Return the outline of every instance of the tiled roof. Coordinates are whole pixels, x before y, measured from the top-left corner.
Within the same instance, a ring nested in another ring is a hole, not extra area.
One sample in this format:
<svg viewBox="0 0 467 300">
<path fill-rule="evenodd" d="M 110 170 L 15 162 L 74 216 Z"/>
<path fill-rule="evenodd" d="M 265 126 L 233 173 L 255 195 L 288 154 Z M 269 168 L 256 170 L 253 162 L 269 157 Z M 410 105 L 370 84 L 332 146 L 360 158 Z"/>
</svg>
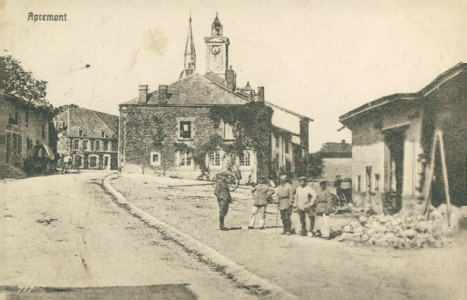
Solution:
<svg viewBox="0 0 467 300">
<path fill-rule="evenodd" d="M 226 88 L 224 80 L 213 73 L 209 73 L 205 75 L 194 74 L 178 81 L 168 86 L 168 98 L 167 105 L 183 106 L 184 105 L 242 105 L 248 102 L 248 98 L 242 95 L 242 96 Z M 158 104 L 157 100 L 158 96 L 158 90 L 149 93 L 148 98 L 147 105 L 154 105 Z M 138 99 L 136 98 L 132 100 L 124 103 L 122 105 L 133 105 L 138 104 Z"/>
<path fill-rule="evenodd" d="M 56 121 L 65 121 L 68 125 L 68 136 L 79 136 L 79 131 L 82 130 L 84 137 L 93 138 L 101 138 L 103 131 L 108 138 L 117 137 L 118 133 L 118 123 L 119 121 L 117 116 L 107 114 L 83 108 L 70 108 L 63 112 L 56 117 Z M 68 118 L 68 112 L 69 114 L 69 121 Z"/>
</svg>

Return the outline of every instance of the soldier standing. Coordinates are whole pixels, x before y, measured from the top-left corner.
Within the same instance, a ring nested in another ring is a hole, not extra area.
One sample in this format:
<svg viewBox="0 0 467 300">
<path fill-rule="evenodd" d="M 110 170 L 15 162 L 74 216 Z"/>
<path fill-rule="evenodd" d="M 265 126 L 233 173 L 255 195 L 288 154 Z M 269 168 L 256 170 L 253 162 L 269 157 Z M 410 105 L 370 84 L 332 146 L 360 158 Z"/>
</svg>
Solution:
<svg viewBox="0 0 467 300">
<path fill-rule="evenodd" d="M 329 240 L 330 229 L 328 221 L 329 215 L 332 211 L 332 194 L 326 189 L 327 185 L 327 181 L 321 181 L 320 186 L 321 190 L 317 193 L 316 198 L 314 205 L 315 207 L 317 228 L 315 230 L 314 235 L 322 237 Z"/>
<path fill-rule="evenodd" d="M 306 228 L 306 215 L 308 215 L 310 222 L 310 232 L 314 231 L 313 230 L 315 217 L 314 212 L 312 207 L 316 198 L 316 194 L 314 190 L 307 184 L 307 177 L 300 177 L 299 180 L 300 186 L 296 190 L 294 200 L 295 198 L 294 205 L 294 209 L 297 209 L 298 214 L 300 218 L 301 228 L 301 235 L 305 237 L 307 233 Z"/>
<path fill-rule="evenodd" d="M 281 219 L 283 223 L 283 232 L 280 234 L 284 234 L 291 235 L 291 225 L 292 227 L 291 217 L 294 199 L 294 190 L 292 186 L 288 181 L 286 176 L 282 175 L 280 178 L 280 184 L 277 189 L 277 193 L 279 201 L 278 208 L 281 215 Z"/>
<path fill-rule="evenodd" d="M 217 180 L 214 193 L 217 198 L 218 203 L 219 207 L 219 229 L 224 231 L 228 230 L 224 225 L 224 219 L 228 212 L 230 203 L 232 202 L 232 200 L 227 182 L 227 178 L 224 176 L 220 176 Z"/>
<path fill-rule="evenodd" d="M 264 229 L 265 224 L 266 210 L 267 205 L 271 196 L 275 193 L 274 189 L 266 184 L 266 179 L 263 177 L 259 177 L 259 184 L 252 190 L 251 194 L 254 199 L 254 203 L 248 228 L 253 229 L 257 213 L 261 214 L 260 215 L 260 229 Z"/>
</svg>

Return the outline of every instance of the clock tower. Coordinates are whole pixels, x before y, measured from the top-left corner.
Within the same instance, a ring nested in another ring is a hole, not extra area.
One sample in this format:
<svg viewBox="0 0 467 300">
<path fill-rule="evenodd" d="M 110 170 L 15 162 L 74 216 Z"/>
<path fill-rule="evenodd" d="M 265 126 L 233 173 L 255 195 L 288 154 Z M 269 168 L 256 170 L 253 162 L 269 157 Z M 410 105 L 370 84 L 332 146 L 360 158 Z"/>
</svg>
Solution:
<svg viewBox="0 0 467 300">
<path fill-rule="evenodd" d="M 211 37 L 205 37 L 206 49 L 207 56 L 206 57 L 206 73 L 212 72 L 224 79 L 227 70 L 228 62 L 228 47 L 230 42 L 228 38 L 223 36 L 223 27 L 218 17 L 218 15 L 216 12 L 216 16 L 211 26 Z"/>
</svg>

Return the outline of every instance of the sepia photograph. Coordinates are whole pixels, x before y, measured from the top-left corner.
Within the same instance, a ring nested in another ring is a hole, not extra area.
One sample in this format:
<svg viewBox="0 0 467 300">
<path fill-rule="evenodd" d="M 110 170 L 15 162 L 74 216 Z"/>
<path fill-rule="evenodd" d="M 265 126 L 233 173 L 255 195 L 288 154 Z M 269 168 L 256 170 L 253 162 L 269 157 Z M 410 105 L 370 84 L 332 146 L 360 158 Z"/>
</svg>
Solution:
<svg viewBox="0 0 467 300">
<path fill-rule="evenodd" d="M 427 299 L 458 300 L 467 298 L 466 108 L 467 104 L 467 4 L 460 0 L 437 1 L 367 0 L 197 0 L 0 0 L 0 299 L 68 299 Z"/>
</svg>

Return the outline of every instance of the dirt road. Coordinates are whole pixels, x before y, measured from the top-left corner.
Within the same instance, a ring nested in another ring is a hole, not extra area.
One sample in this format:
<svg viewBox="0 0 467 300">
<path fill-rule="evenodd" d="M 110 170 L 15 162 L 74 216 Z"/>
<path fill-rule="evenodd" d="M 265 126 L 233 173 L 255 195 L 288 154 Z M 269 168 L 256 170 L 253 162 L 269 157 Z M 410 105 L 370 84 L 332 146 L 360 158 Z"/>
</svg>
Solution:
<svg viewBox="0 0 467 300">
<path fill-rule="evenodd" d="M 191 257 L 175 244 L 166 240 L 154 230 L 146 227 L 140 221 L 129 215 L 113 203 L 108 195 L 103 193 L 100 183 L 105 174 L 101 172 L 83 172 L 79 174 L 70 174 L 31 178 L 0 183 L 4 204 L 2 228 L 4 232 L 2 264 L 0 275 L 0 285 L 4 291 L 10 287 L 27 287 L 25 291 L 45 291 L 41 287 L 67 288 L 124 286 L 129 288 L 123 290 L 107 291 L 107 295 L 120 295 L 120 299 L 128 298 L 128 295 L 153 295 L 157 298 L 177 298 L 188 299 L 197 297 L 202 299 L 251 298 L 253 297 L 235 286 L 227 279 L 214 272 Z M 103 294 L 103 289 L 89 288 L 65 290 L 69 293 L 76 292 L 82 296 L 90 297 Z M 132 286 L 152 286 L 139 289 Z"/>
<path fill-rule="evenodd" d="M 268 229 L 242 231 L 241 227 L 247 224 L 252 201 L 247 191 L 237 190 L 233 195 L 236 200 L 232 205 L 225 223 L 234 230 L 226 232 L 217 230 L 217 205 L 212 186 L 167 188 L 170 184 L 180 184 L 184 182 L 165 178 L 137 175 L 129 175 L 112 182 L 115 187 L 124 194 L 128 200 L 140 208 L 201 241 L 256 274 L 304 298 L 325 299 L 462 299 L 466 292 L 466 283 L 464 273 L 467 268 L 467 262 L 465 254 L 466 240 L 465 233 L 454 239 L 452 244 L 442 249 L 399 250 L 376 248 L 352 248 L 338 242 L 299 236 L 281 236 L 275 225 L 277 212 L 274 207 L 268 207 L 267 222 Z M 334 224 L 340 220 L 333 220 Z"/>
</svg>

